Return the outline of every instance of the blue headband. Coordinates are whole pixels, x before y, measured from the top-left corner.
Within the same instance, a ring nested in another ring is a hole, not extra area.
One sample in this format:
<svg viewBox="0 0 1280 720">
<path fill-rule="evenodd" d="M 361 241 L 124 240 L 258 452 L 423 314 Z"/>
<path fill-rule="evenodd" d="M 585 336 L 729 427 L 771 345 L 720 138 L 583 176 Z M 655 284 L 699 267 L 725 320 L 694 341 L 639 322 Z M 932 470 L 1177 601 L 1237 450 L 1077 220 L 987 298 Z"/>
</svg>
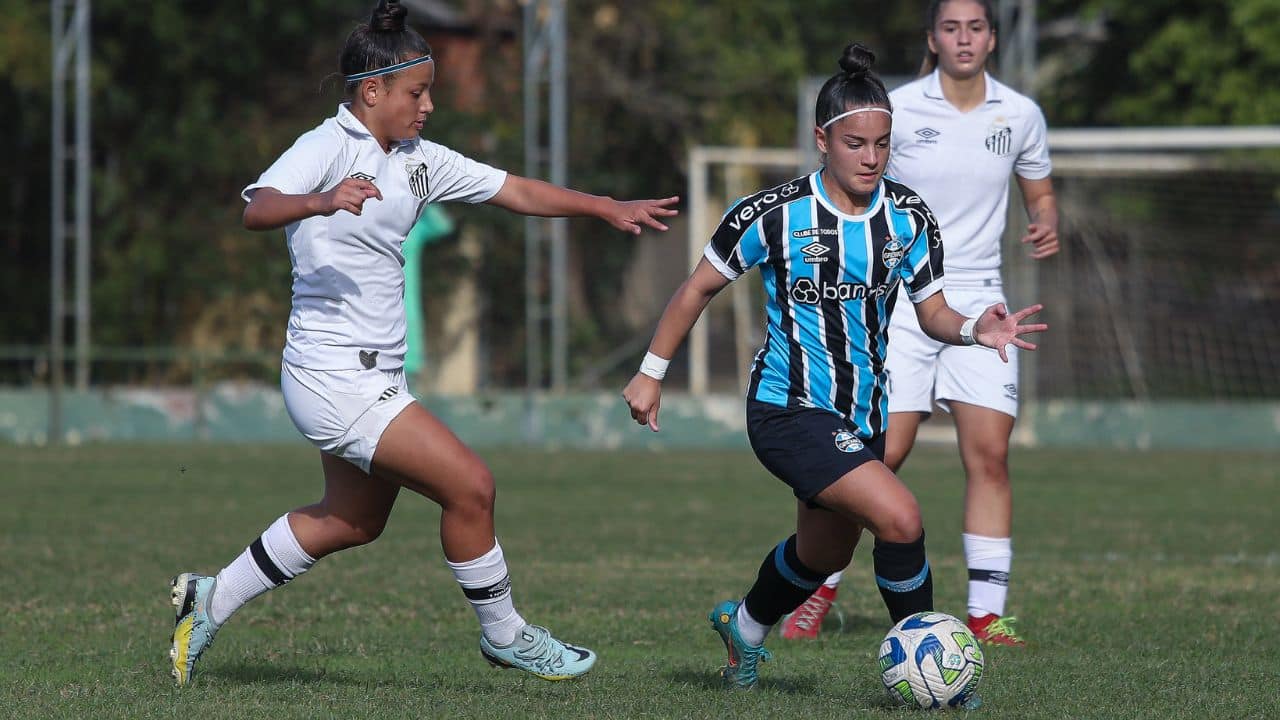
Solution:
<svg viewBox="0 0 1280 720">
<path fill-rule="evenodd" d="M 345 76 L 345 82 L 353 82 L 365 79 L 393 73 L 416 65 L 431 61 L 433 59 L 431 55 L 427 54 L 413 59 L 402 62 L 380 69 L 363 72 Z"/>
</svg>

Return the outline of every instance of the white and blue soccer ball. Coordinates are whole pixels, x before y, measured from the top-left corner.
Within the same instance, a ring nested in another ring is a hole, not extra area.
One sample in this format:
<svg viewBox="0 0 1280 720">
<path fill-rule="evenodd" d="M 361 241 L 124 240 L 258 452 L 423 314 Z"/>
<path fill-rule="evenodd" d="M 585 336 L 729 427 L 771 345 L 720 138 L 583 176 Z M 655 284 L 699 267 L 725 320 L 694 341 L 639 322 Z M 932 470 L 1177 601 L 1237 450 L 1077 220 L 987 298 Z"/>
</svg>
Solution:
<svg viewBox="0 0 1280 720">
<path fill-rule="evenodd" d="M 888 631 L 881 645 L 878 656 L 882 682 L 894 703 L 927 709 L 963 706 L 974 697 L 984 670 L 984 656 L 978 642 L 966 625 L 953 616 L 936 612 L 923 612 L 904 618 Z"/>
</svg>

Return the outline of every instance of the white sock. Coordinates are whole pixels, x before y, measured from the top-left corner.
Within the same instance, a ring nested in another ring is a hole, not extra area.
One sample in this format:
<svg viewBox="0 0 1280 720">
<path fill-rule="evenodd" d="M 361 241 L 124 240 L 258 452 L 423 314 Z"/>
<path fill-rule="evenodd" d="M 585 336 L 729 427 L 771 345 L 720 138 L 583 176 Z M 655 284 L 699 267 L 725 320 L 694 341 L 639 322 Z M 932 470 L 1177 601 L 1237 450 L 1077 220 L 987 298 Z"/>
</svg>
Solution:
<svg viewBox="0 0 1280 720">
<path fill-rule="evenodd" d="M 481 625 L 484 636 L 494 645 L 505 646 L 513 643 L 525 622 L 514 607 L 507 567 L 501 547 L 495 539 L 493 548 L 481 557 L 462 563 L 455 563 L 446 561 L 476 613 Z"/>
<path fill-rule="evenodd" d="M 216 625 L 221 625 L 246 603 L 265 592 L 288 582 L 309 569 L 316 561 L 303 551 L 291 529 L 287 513 L 278 519 L 231 563 L 217 574 L 215 591 L 210 601 L 209 616 Z"/>
<path fill-rule="evenodd" d="M 823 584 L 832 589 L 836 589 L 842 580 L 843 570 L 840 570 L 828 576 L 828 577 Z"/>
<path fill-rule="evenodd" d="M 739 603 L 736 615 L 736 621 L 739 634 L 746 643 L 757 646 L 762 645 L 772 626 L 762 624 L 748 613 L 745 600 Z"/>
<path fill-rule="evenodd" d="M 962 537 L 969 575 L 968 613 L 973 616 L 982 617 L 992 613 L 1001 617 L 1004 613 L 1012 555 L 1011 539 L 987 537 L 965 533 Z"/>
</svg>

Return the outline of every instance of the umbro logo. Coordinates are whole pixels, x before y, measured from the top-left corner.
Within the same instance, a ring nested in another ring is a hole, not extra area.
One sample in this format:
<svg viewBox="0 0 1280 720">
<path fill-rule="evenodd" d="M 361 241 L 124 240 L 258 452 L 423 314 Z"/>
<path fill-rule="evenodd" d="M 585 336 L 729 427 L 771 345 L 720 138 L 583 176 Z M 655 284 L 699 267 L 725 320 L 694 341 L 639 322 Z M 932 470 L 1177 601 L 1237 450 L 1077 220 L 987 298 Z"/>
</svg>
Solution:
<svg viewBox="0 0 1280 720">
<path fill-rule="evenodd" d="M 936 144 L 936 138 L 941 135 L 940 131 L 928 127 L 924 127 L 914 131 L 923 143 L 928 144 Z"/>
<path fill-rule="evenodd" d="M 353 179 L 362 180 L 371 182 L 375 180 L 375 176 L 370 175 L 362 172 L 357 172 L 350 175 L 349 177 Z"/>
<path fill-rule="evenodd" d="M 801 248 L 801 253 L 805 255 L 804 262 L 808 264 L 826 263 L 829 258 L 824 257 L 831 249 L 819 242 L 816 241 Z"/>
</svg>

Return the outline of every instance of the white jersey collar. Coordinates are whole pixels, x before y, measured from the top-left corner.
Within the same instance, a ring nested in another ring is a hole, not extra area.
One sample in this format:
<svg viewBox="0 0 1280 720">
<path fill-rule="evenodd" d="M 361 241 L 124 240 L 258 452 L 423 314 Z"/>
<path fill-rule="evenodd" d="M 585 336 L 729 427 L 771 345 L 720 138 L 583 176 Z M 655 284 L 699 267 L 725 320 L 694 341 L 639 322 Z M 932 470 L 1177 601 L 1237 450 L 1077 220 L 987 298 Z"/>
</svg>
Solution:
<svg viewBox="0 0 1280 720">
<path fill-rule="evenodd" d="M 343 102 L 338 106 L 335 119 L 339 126 L 356 138 L 376 141 L 371 132 L 357 116 L 351 111 L 349 102 Z M 396 141 L 391 144 L 392 149 L 413 142 L 413 138 L 405 140 Z"/>
<path fill-rule="evenodd" d="M 940 84 L 940 69 L 935 68 L 933 72 L 923 80 L 922 94 L 931 99 L 947 102 Z M 984 105 L 998 104 L 1004 102 L 1004 95 L 1001 84 L 984 71 L 983 75 L 985 84 Z"/>
</svg>

